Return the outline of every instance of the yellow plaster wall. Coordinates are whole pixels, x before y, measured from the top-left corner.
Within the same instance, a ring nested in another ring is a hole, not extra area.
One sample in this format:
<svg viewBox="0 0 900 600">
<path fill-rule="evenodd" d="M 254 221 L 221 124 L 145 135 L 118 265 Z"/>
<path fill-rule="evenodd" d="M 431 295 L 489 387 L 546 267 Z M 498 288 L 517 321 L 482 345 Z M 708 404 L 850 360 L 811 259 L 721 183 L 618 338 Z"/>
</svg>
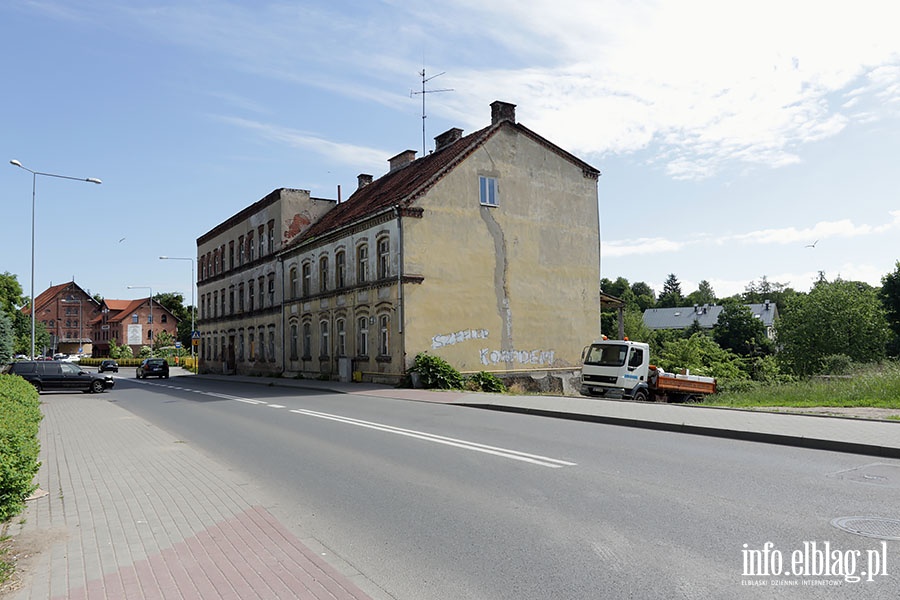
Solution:
<svg viewBox="0 0 900 600">
<path fill-rule="evenodd" d="M 422 285 L 404 285 L 406 356 L 409 364 L 417 353 L 425 350 L 444 358 L 461 371 L 506 370 L 578 365 L 582 347 L 599 333 L 599 242 L 597 180 L 583 176 L 582 169 L 510 127 L 503 127 L 416 203 L 425 209 L 423 219 L 404 219 L 404 274 L 424 276 Z M 479 202 L 478 175 L 498 177 L 498 207 L 482 207 Z"/>
</svg>

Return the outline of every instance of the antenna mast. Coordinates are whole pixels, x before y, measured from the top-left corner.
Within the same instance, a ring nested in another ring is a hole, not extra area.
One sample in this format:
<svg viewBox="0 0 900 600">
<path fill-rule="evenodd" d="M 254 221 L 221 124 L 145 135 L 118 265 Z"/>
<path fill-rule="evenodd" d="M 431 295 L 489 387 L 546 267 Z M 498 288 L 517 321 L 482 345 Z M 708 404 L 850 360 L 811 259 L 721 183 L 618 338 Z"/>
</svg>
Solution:
<svg viewBox="0 0 900 600">
<path fill-rule="evenodd" d="M 424 66 L 422 70 L 419 74 L 421 77 L 421 83 L 422 87 L 421 91 L 410 91 L 410 97 L 421 94 L 422 98 L 422 121 L 423 157 L 427 154 L 426 137 L 426 128 L 425 124 L 426 116 L 426 110 L 425 97 L 427 93 L 437 93 L 455 91 L 452 89 L 448 89 L 426 90 L 426 83 L 439 76 L 446 73 L 442 72 L 427 78 Z"/>
</svg>

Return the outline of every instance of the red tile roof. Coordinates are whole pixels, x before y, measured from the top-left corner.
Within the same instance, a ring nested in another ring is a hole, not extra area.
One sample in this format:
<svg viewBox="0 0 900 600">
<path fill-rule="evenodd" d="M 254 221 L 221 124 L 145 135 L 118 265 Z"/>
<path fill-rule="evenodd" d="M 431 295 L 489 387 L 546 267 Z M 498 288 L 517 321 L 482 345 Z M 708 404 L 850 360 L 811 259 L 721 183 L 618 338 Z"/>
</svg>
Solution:
<svg viewBox="0 0 900 600">
<path fill-rule="evenodd" d="M 504 120 L 465 136 L 441 149 L 401 167 L 358 189 L 344 202 L 340 203 L 324 215 L 301 235 L 296 238 L 286 248 L 293 247 L 395 206 L 407 208 L 418 198 L 424 194 L 444 176 L 490 138 L 502 127 L 512 127 L 551 151 L 580 166 L 585 174 L 596 176 L 600 174 L 598 170 L 520 124 Z"/>
</svg>

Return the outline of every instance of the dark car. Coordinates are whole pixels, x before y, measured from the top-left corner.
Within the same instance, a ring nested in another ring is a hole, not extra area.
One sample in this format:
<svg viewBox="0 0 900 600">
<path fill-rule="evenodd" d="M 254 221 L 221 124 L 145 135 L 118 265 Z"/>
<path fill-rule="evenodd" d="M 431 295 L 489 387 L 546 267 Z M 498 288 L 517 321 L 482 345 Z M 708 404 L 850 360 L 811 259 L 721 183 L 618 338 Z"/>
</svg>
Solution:
<svg viewBox="0 0 900 600">
<path fill-rule="evenodd" d="M 56 390 L 80 390 L 85 392 L 98 393 L 113 387 L 115 383 L 111 375 L 101 375 L 83 370 L 76 364 L 60 361 L 46 360 L 42 361 L 17 361 L 10 366 L 9 373 L 20 376 L 34 385 L 38 392 Z"/>
<path fill-rule="evenodd" d="M 156 376 L 162 378 L 169 378 L 169 366 L 167 360 L 160 358 L 148 358 L 143 360 L 136 370 L 136 376 L 138 379 L 145 378 L 149 376 Z"/>
<path fill-rule="evenodd" d="M 98 372 L 102 373 L 105 372 L 110 371 L 118 373 L 119 366 L 115 360 L 102 360 L 98 368 Z"/>
</svg>

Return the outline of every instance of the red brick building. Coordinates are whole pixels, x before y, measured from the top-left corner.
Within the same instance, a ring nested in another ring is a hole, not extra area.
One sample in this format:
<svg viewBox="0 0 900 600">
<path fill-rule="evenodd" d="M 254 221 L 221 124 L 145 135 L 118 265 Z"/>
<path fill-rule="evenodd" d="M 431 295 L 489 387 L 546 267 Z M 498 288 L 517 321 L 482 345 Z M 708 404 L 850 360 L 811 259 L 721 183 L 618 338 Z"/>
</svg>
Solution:
<svg viewBox="0 0 900 600">
<path fill-rule="evenodd" d="M 131 347 L 134 356 L 138 356 L 143 346 L 152 346 L 155 338 L 163 331 L 167 332 L 173 339 L 177 337 L 177 328 L 178 320 L 169 310 L 153 299 L 151 308 L 150 297 L 132 300 L 124 300 L 106 299 L 101 303 L 98 317 L 93 320 L 91 325 L 94 342 L 94 357 L 102 357 L 109 356 L 110 341 L 114 339 L 119 346 L 125 343 Z"/>
<path fill-rule="evenodd" d="M 51 337 L 50 347 L 45 349 L 45 354 L 62 353 L 73 355 L 78 354 L 91 355 L 93 351 L 91 322 L 101 315 L 101 307 L 99 302 L 73 281 L 49 287 L 35 298 L 35 320 L 44 324 Z M 22 312 L 30 316 L 31 308 L 27 306 L 22 308 Z"/>
</svg>

